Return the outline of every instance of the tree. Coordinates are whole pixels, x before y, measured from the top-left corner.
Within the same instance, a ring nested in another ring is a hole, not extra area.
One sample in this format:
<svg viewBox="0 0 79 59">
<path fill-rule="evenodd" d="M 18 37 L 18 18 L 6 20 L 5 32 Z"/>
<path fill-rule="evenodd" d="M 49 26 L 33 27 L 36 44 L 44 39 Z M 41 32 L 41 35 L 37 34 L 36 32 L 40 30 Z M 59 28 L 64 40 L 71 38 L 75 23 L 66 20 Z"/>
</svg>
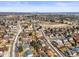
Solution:
<svg viewBox="0 0 79 59">
<path fill-rule="evenodd" d="M 23 49 L 22 46 L 21 46 L 18 48 L 20 53 L 21 51 L 22 53 Z"/>
<path fill-rule="evenodd" d="M 33 41 L 29 44 L 34 47 L 34 49 L 38 52 L 39 47 L 40 48 L 39 44 L 35 41 Z"/>
<path fill-rule="evenodd" d="M 54 22 L 56 21 L 51 19 L 50 22 Z"/>
<path fill-rule="evenodd" d="M 20 41 L 23 39 L 20 37 L 19 40 Z"/>
<path fill-rule="evenodd" d="M 23 27 L 26 28 L 28 28 L 28 26 Z"/>
<path fill-rule="evenodd" d="M 8 43 L 10 43 L 10 40 L 8 40 Z"/>
<path fill-rule="evenodd" d="M 28 36 L 32 36 L 32 32 L 28 34 L 30 35 Z"/>
</svg>

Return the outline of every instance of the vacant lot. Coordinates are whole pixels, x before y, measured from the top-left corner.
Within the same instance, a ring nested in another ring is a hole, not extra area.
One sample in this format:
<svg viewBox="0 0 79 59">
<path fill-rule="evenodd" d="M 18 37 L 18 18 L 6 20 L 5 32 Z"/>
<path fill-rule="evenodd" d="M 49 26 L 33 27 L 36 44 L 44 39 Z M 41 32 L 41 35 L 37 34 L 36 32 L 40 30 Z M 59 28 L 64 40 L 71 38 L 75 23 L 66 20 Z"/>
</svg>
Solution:
<svg viewBox="0 0 79 59">
<path fill-rule="evenodd" d="M 43 22 L 39 24 L 41 25 L 41 26 L 46 28 L 50 27 L 51 28 L 57 28 L 60 27 L 58 28 L 66 27 L 70 27 L 71 25 L 58 23 L 53 22 L 55 23 L 45 22 Z"/>
</svg>

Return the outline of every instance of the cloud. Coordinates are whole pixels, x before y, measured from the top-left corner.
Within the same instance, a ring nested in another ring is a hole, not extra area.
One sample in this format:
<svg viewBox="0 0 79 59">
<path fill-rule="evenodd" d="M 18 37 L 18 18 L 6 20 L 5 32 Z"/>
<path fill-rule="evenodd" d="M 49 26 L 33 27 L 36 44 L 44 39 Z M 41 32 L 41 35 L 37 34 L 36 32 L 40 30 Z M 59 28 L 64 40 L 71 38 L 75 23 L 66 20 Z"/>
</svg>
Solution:
<svg viewBox="0 0 79 59">
<path fill-rule="evenodd" d="M 50 1 L 52 2 L 47 1 L 49 2 L 46 1 L 44 2 L 45 1 L 41 2 L 43 1 L 38 2 L 34 1 L 36 2 L 32 1 L 34 2 L 30 1 L 32 2 L 27 1 L 29 2 L 25 1 L 27 2 L 22 2 L 18 1 L 20 2 L 13 1 L 15 2 L 12 1 L 10 2 L 0 2 L 0 12 L 79 12 L 79 2 L 69 2 L 71 1 L 67 2 L 69 1 L 65 2 L 59 1 L 60 2 L 53 1 L 55 2 Z"/>
</svg>

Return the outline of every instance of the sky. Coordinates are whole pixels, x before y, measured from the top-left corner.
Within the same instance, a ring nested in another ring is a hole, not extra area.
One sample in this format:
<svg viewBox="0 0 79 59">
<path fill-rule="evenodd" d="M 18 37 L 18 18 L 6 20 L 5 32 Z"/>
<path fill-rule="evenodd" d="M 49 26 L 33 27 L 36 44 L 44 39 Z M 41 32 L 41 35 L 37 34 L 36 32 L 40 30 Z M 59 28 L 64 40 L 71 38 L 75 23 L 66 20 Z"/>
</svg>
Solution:
<svg viewBox="0 0 79 59">
<path fill-rule="evenodd" d="M 0 12 L 79 12 L 79 1 L 0 1 Z"/>
</svg>

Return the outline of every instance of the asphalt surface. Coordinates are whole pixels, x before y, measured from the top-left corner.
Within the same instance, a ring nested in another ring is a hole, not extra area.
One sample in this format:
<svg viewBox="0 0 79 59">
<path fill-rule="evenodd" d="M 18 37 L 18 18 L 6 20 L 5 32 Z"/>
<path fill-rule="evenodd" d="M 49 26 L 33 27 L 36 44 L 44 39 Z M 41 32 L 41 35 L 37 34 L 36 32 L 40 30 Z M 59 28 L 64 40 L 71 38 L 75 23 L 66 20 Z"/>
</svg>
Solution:
<svg viewBox="0 0 79 59">
<path fill-rule="evenodd" d="M 18 26 L 19 28 L 18 33 L 17 33 L 12 46 L 12 51 L 11 56 L 14 57 L 15 57 L 15 50 L 16 44 L 18 40 L 18 37 L 22 30 L 22 29 L 19 23 L 18 22 Z"/>
</svg>

